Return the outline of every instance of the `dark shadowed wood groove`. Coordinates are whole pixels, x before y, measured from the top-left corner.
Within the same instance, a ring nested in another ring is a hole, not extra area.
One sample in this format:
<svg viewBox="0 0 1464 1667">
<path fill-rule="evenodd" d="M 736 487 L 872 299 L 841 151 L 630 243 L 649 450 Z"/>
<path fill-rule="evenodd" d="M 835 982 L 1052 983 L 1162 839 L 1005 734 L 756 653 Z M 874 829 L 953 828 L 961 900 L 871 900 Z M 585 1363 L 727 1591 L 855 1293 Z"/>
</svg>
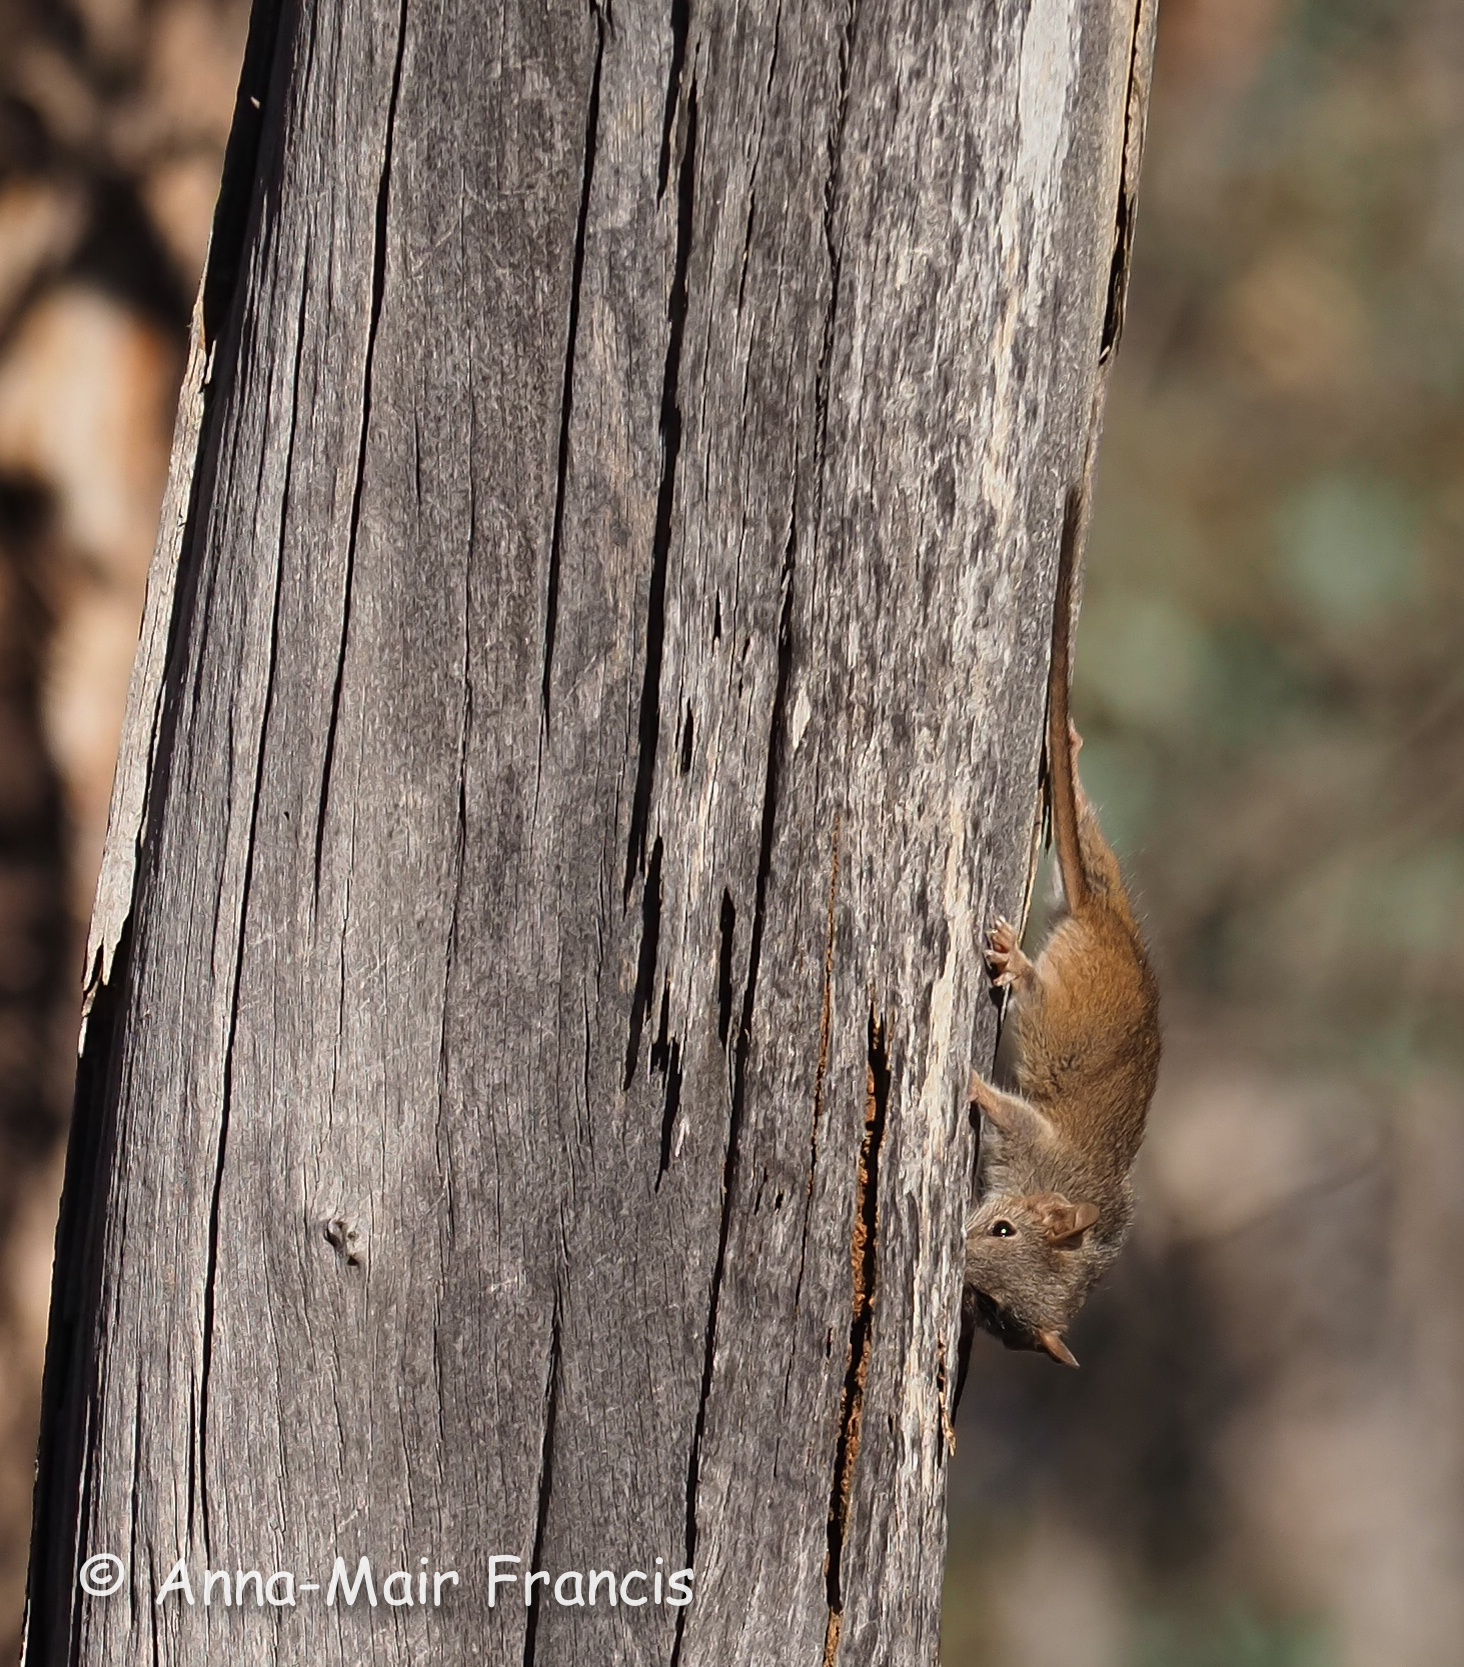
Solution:
<svg viewBox="0 0 1464 1667">
<path fill-rule="evenodd" d="M 54 1295 L 30 1601 L 30 1664 L 135 1662 L 928 1663 L 935 1656 L 963 1212 L 973 1152 L 963 1088 L 994 1039 L 977 950 L 983 922 L 1021 907 L 1036 799 L 1048 619 L 1064 491 L 1091 466 L 1105 366 L 1120 323 L 1153 21 L 1151 0 L 867 0 L 471 5 L 462 0 L 259 0 L 183 396 L 88 959 L 89 998 Z M 320 1593 L 278 1613 L 152 1602 L 174 1560 L 327 1581 L 334 1560 L 459 1571 L 443 1609 L 326 1606 Z M 692 1607 L 487 1603 L 490 1555 L 551 1571 L 695 1567 Z M 78 1595 L 77 1567 L 97 1551 L 124 1557 L 127 1582 L 107 1601 Z"/>
</svg>

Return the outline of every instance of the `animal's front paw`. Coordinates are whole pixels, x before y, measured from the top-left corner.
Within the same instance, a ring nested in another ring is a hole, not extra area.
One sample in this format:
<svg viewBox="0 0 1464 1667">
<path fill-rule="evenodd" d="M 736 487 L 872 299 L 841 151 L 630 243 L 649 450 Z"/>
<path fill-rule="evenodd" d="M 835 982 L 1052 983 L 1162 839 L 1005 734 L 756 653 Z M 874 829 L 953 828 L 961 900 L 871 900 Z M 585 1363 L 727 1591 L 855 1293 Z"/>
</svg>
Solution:
<svg viewBox="0 0 1464 1667">
<path fill-rule="evenodd" d="M 1026 980 L 1033 971 L 1033 965 L 1020 949 L 1020 936 L 1015 927 L 1003 918 L 998 918 L 988 935 L 988 945 L 984 953 L 993 984 L 998 988 L 1006 988 Z"/>
<path fill-rule="evenodd" d="M 971 1073 L 969 1089 L 969 1101 L 984 1114 L 990 1116 L 999 1109 L 1000 1093 L 981 1076 L 974 1068 Z"/>
</svg>

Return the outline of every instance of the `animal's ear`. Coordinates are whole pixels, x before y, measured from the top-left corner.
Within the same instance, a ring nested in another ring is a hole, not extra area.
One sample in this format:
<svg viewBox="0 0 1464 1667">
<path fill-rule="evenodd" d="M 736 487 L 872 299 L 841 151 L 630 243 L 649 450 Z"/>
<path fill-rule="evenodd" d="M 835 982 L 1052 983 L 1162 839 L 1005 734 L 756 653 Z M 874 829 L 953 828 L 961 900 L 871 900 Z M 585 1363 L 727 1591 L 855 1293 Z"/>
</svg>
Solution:
<svg viewBox="0 0 1464 1667">
<path fill-rule="evenodd" d="M 1079 1363 L 1065 1344 L 1057 1332 L 1049 1330 L 1036 1333 L 1036 1340 L 1039 1348 L 1057 1362 L 1075 1369 L 1079 1368 Z"/>
<path fill-rule="evenodd" d="M 1049 1192 L 1030 1196 L 1023 1202 L 1036 1220 L 1047 1242 L 1053 1245 L 1065 1244 L 1080 1235 L 1097 1222 L 1099 1215 L 1097 1207 L 1087 1200 L 1074 1204 L 1061 1194 Z"/>
<path fill-rule="evenodd" d="M 1062 1243 L 1077 1237 L 1096 1224 L 1099 1218 L 1099 1211 L 1091 1201 L 1083 1201 L 1069 1207 L 1071 1213 L 1060 1232 L 1049 1228 L 1048 1237 L 1052 1243 Z"/>
</svg>

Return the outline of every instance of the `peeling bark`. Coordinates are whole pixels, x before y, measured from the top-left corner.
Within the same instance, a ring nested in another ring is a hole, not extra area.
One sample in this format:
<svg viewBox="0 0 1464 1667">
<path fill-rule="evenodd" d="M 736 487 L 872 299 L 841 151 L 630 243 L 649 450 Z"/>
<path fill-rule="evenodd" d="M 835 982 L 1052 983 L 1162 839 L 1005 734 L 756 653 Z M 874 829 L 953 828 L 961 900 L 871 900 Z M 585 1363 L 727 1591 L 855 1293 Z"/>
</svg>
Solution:
<svg viewBox="0 0 1464 1667">
<path fill-rule="evenodd" d="M 89 1004 L 58 1249 L 33 1556 L 27 1662 L 410 1660 L 926 1663 L 935 1658 L 964 1214 L 974 1153 L 964 1087 L 995 1038 L 978 949 L 983 922 L 1021 908 L 1034 824 L 1049 614 L 1064 493 L 1090 466 L 1105 367 L 1121 322 L 1153 0 L 1001 0 L 965 9 L 881 0 L 491 9 L 445 0 L 258 0 L 154 565 L 88 962 Z M 174 1562 L 327 1578 L 335 1558 L 460 1573 L 442 1610 L 299 1606 L 264 1618 L 153 1599 Z M 492 1555 L 535 1569 L 695 1569 L 690 1607 L 488 1602 Z M 78 1565 L 101 1550 L 124 1556 L 124 1589 L 103 1602 L 78 1593 Z"/>
</svg>

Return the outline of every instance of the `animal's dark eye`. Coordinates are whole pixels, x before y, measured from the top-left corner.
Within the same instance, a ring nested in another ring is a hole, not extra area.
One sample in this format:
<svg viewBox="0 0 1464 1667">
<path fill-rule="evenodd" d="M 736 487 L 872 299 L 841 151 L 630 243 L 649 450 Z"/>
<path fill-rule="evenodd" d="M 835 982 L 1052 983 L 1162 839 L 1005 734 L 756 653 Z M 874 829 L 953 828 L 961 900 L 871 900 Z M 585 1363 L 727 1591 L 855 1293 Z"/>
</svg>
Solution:
<svg viewBox="0 0 1464 1667">
<path fill-rule="evenodd" d="M 1011 1222 L 1003 1219 L 995 1221 L 989 1230 L 989 1235 L 1000 1238 L 1014 1236 L 1016 1230 Z"/>
</svg>

